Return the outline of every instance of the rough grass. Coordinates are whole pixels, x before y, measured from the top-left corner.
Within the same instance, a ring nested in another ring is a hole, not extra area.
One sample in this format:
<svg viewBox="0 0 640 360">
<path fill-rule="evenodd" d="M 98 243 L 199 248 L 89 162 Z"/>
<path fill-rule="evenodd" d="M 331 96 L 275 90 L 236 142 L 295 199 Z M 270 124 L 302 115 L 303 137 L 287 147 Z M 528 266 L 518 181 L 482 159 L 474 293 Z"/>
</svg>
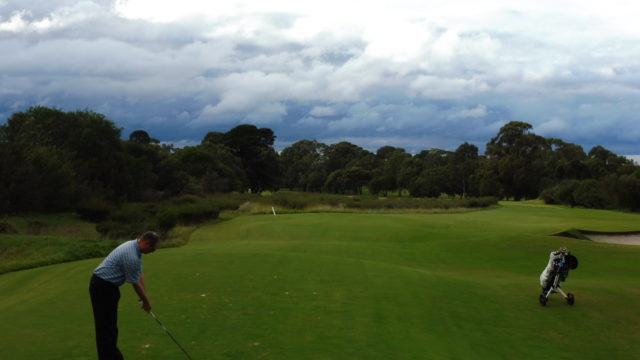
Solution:
<svg viewBox="0 0 640 360">
<path fill-rule="evenodd" d="M 9 233 L 0 233 L 0 274 L 42 266 L 91 258 L 97 258 L 104 257 L 123 240 L 112 240 L 101 237 L 95 229 L 97 224 L 79 219 L 75 214 L 69 213 L 62 214 L 44 214 L 7 217 L 2 219 L 3 223 L 10 224 L 13 231 Z M 178 226 L 169 233 L 160 246 L 164 248 L 181 246 L 187 243 L 191 233 L 195 230 L 196 226 Z"/>
<path fill-rule="evenodd" d="M 0 221 L 10 224 L 16 229 L 19 234 L 26 235 L 42 235 L 71 238 L 95 238 L 99 237 L 94 224 L 80 219 L 74 213 L 61 213 L 59 214 L 30 214 L 19 216 L 15 216 L 0 218 Z"/>
<path fill-rule="evenodd" d="M 187 246 L 160 250 L 144 258 L 147 284 L 155 312 L 195 359 L 532 359 L 549 358 L 572 359 L 635 359 L 640 350 L 635 334 L 640 332 L 640 292 L 637 287 L 640 247 L 604 244 L 549 235 L 574 228 L 602 231 L 638 231 L 640 216 L 606 211 L 571 209 L 528 202 L 510 203 L 489 211 L 430 214 L 383 214 L 341 213 L 243 216 L 196 230 Z M 87 290 L 90 273 L 101 259 L 92 259 L 0 275 L 0 333 L 4 342 L 0 349 L 1 359 L 95 359 L 91 313 Z M 139 309 L 131 287 L 123 287 L 119 318 L 122 349 L 128 359 L 178 360 L 184 356 L 151 318 Z M 580 268 L 571 273 L 564 289 L 576 294 L 576 306 L 570 307 L 554 294 L 545 308 L 538 305 L 538 278 L 551 250 L 565 245 L 580 259 Z"/>
<path fill-rule="evenodd" d="M 95 229 L 95 224 L 80 220 L 74 214 L 69 213 L 65 214 L 45 214 L 5 217 L 1 222 L 10 224 L 15 232 L 0 235 L 0 274 L 11 271 L 26 269 L 46 265 L 102 256 L 110 251 L 117 243 L 112 241 L 98 240 L 99 236 Z"/>
<path fill-rule="evenodd" d="M 21 270 L 41 266 L 84 259 L 104 256 L 120 243 L 115 241 L 105 240 L 87 239 L 67 238 L 43 236 L 13 235 L 11 236 L 3 235 L 0 238 L 0 274 L 12 271 Z"/>
</svg>

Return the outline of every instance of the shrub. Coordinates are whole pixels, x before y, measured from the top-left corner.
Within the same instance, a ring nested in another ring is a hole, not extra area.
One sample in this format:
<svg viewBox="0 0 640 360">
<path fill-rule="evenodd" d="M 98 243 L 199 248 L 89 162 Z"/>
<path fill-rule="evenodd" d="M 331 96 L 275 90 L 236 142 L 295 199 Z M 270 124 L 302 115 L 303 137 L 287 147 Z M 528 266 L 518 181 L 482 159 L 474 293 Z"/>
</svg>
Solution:
<svg viewBox="0 0 640 360">
<path fill-rule="evenodd" d="M 187 195 L 162 203 L 156 204 L 128 203 L 118 209 L 113 211 L 107 220 L 100 223 L 96 228 L 99 233 L 109 238 L 120 239 L 134 238 L 146 230 L 153 230 L 166 234 L 179 223 L 188 224 L 193 224 L 218 218 L 220 210 L 217 204 L 192 195 Z"/>
<path fill-rule="evenodd" d="M 494 197 L 468 198 L 424 198 L 402 197 L 393 197 L 379 198 L 375 196 L 362 195 L 358 196 L 349 196 L 341 195 L 308 193 L 304 194 L 284 192 L 267 197 L 264 197 L 258 201 L 265 205 L 276 205 L 284 209 L 299 210 L 320 205 L 328 205 L 334 207 L 339 207 L 343 206 L 350 209 L 361 209 L 365 210 L 386 209 L 390 210 L 395 209 L 429 209 L 440 208 L 444 209 L 472 207 L 485 207 L 497 204 L 498 199 Z"/>
<path fill-rule="evenodd" d="M 631 211 L 637 211 L 640 207 L 640 178 L 635 175 L 622 175 L 619 179 L 619 202 L 618 206 L 624 209 Z"/>
<path fill-rule="evenodd" d="M 605 208 L 606 202 L 606 198 L 602 195 L 602 191 L 597 181 L 592 179 L 588 179 L 579 182 L 576 188 L 573 192 L 573 197 L 576 203 L 585 207 L 590 208 L 595 208 L 600 209 Z"/>
<path fill-rule="evenodd" d="M 195 204 L 187 204 L 171 207 L 171 211 L 174 215 L 177 221 L 186 224 L 191 224 L 211 220 L 218 218 L 220 210 L 215 204 L 201 203 L 203 202 Z"/>
<path fill-rule="evenodd" d="M 98 224 L 95 229 L 102 235 L 108 238 L 115 239 L 131 239 L 135 238 L 147 230 L 143 223 L 130 223 L 114 221 L 109 220 Z"/>
<path fill-rule="evenodd" d="M 35 220 L 37 221 L 29 221 L 27 224 L 27 232 L 28 234 L 37 235 L 44 233 L 49 230 L 51 226 L 45 223 Z"/>
<path fill-rule="evenodd" d="M 301 210 L 305 208 L 309 205 L 309 197 L 303 198 L 300 196 L 295 197 L 291 195 L 276 194 L 271 197 L 273 204 L 281 207 L 290 209 Z"/>
<path fill-rule="evenodd" d="M 93 222 L 99 222 L 107 219 L 113 207 L 110 203 L 98 198 L 91 198 L 86 200 L 79 203 L 76 207 L 76 213 L 83 219 Z"/>
<path fill-rule="evenodd" d="M 118 209 L 111 212 L 110 219 L 119 222 L 143 222 L 147 219 L 153 216 L 157 211 L 157 207 L 155 204 L 133 203 L 128 203 Z"/>
<path fill-rule="evenodd" d="M 12 225 L 8 223 L 4 222 L 0 222 L 0 234 L 17 234 L 18 232 L 18 230 Z"/>
<path fill-rule="evenodd" d="M 471 198 L 465 199 L 467 202 L 467 207 L 479 208 L 480 207 L 487 207 L 498 204 L 498 198 L 496 197 L 488 196 L 490 197 Z"/>
<path fill-rule="evenodd" d="M 171 199 L 171 203 L 174 204 L 180 205 L 181 204 L 192 204 L 197 203 L 202 200 L 201 199 L 201 198 L 195 195 L 193 195 L 187 194 L 189 195 L 184 195 Z"/>
<path fill-rule="evenodd" d="M 541 193 L 540 197 L 545 203 L 550 204 L 560 204 L 573 206 L 576 205 L 576 201 L 573 195 L 579 183 L 577 180 L 564 180 L 558 184 L 547 189 L 546 189 Z"/>
<path fill-rule="evenodd" d="M 177 217 L 175 213 L 171 211 L 161 211 L 156 215 L 154 227 L 159 233 L 165 234 L 169 232 L 173 228 L 177 225 Z"/>
</svg>

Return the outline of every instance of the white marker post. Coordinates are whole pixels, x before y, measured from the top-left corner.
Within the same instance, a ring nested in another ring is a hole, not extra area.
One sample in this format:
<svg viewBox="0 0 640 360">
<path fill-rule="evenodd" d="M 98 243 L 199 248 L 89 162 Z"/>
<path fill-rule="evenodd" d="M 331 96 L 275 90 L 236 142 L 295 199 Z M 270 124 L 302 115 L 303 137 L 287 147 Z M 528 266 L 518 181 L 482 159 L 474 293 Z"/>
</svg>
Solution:
<svg viewBox="0 0 640 360">
<path fill-rule="evenodd" d="M 272 205 L 272 211 L 274 216 L 276 216 L 276 213 L 274 208 Z"/>
</svg>

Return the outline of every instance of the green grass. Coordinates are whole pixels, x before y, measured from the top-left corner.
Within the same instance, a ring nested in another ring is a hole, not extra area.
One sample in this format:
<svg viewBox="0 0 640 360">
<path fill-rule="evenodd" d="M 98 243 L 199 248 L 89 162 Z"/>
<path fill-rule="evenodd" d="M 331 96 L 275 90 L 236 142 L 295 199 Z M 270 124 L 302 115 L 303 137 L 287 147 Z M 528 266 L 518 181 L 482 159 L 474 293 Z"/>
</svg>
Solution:
<svg viewBox="0 0 640 360">
<path fill-rule="evenodd" d="M 77 260 L 104 256 L 110 252 L 113 248 L 119 244 L 117 241 L 109 240 L 84 239 L 41 236 L 16 235 L 0 235 L 0 274 L 12 271 L 27 269 L 35 267 Z"/>
<path fill-rule="evenodd" d="M 95 230 L 95 224 L 79 219 L 74 213 L 63 213 L 61 214 L 31 214 L 20 216 L 15 216 L 0 218 L 0 222 L 8 223 L 14 227 L 20 234 L 27 235 L 42 235 L 71 238 L 95 238 L 99 237 L 99 233 Z"/>
<path fill-rule="evenodd" d="M 79 219 L 75 214 L 68 213 L 60 214 L 45 214 L 16 216 L 0 218 L 0 222 L 10 225 L 16 233 L 0 233 L 0 274 L 42 266 L 91 258 L 105 257 L 113 248 L 126 239 L 116 240 L 102 237 L 96 230 L 96 224 Z M 160 245 L 161 248 L 179 247 L 187 243 L 189 235 L 198 227 L 194 225 L 178 225 L 167 234 Z"/>
<path fill-rule="evenodd" d="M 48 214 L 17 216 L 1 218 L 0 222 L 8 224 L 18 233 L 0 234 L 0 274 L 12 271 L 26 269 L 45 265 L 103 256 L 109 252 L 118 242 L 99 239 L 99 235 L 95 229 L 95 224 L 80 220 L 73 214 L 67 213 L 65 214 Z"/>
<path fill-rule="evenodd" d="M 194 231 L 187 246 L 160 250 L 144 258 L 147 285 L 156 314 L 195 359 L 536 359 L 636 359 L 640 351 L 636 336 L 640 331 L 640 289 L 638 285 L 640 248 L 549 236 L 573 228 L 606 231 L 640 230 L 640 215 L 614 212 L 563 208 L 534 202 L 505 203 L 499 208 L 483 211 L 431 214 L 387 214 L 331 213 L 242 216 Z M 91 271 L 101 260 L 91 259 L 0 275 L 0 311 L 1 359 L 95 359 L 91 310 L 87 290 Z M 120 346 L 127 359 L 180 359 L 184 356 L 151 318 L 138 308 L 131 286 L 124 286 L 120 306 Z M 569 307 L 555 294 L 545 309 L 537 303 L 539 275 L 551 250 L 565 245 L 580 259 L 580 267 L 571 274 L 564 288 L 576 295 L 576 306 Z"/>
</svg>

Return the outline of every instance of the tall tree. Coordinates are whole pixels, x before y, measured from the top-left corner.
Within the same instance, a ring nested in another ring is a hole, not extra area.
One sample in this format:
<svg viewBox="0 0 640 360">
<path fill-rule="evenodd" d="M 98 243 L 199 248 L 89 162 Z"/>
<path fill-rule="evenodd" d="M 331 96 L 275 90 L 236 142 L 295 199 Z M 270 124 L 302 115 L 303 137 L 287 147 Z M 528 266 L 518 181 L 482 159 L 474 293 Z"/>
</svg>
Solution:
<svg viewBox="0 0 640 360">
<path fill-rule="evenodd" d="M 267 128 L 258 128 L 253 125 L 239 125 L 225 133 L 223 139 L 224 145 L 231 149 L 232 153 L 240 159 L 248 180 L 250 190 L 255 193 L 259 193 L 263 190 L 276 190 L 278 186 L 279 167 L 278 164 L 278 156 L 273 147 L 275 136 L 272 130 Z"/>
<path fill-rule="evenodd" d="M 551 138 L 547 139 L 549 151 L 545 158 L 548 178 L 546 182 L 543 186 L 546 188 L 553 186 L 564 180 L 577 180 L 589 177 L 589 171 L 586 165 L 585 161 L 587 157 L 581 146 L 575 144 L 567 143 L 559 139 Z"/>
<path fill-rule="evenodd" d="M 88 110 L 69 112 L 39 106 L 30 108 L 26 111 L 13 114 L 8 120 L 4 130 L 4 138 L 6 142 L 28 153 L 37 149 L 46 149 L 45 153 L 67 159 L 71 167 L 75 182 L 75 190 L 79 198 L 92 197 L 109 197 L 115 199 L 119 198 L 126 194 L 127 184 L 122 182 L 125 158 L 121 148 L 120 134 L 121 130 L 103 115 Z"/>
<path fill-rule="evenodd" d="M 425 169 L 425 165 L 424 161 L 416 156 L 408 156 L 402 163 L 397 176 L 397 185 L 399 189 L 409 189 L 414 181 L 417 179 L 421 172 Z"/>
<path fill-rule="evenodd" d="M 442 193 L 446 193 L 449 191 L 448 180 L 448 175 L 447 168 L 443 166 L 433 168 L 425 169 L 411 185 L 409 190 L 412 196 L 417 197 L 439 197 Z"/>
<path fill-rule="evenodd" d="M 314 140 L 301 140 L 284 149 L 281 153 L 279 159 L 282 171 L 281 185 L 286 188 L 300 190 L 307 190 L 310 184 L 311 174 L 317 171 L 322 164 L 323 160 L 323 153 L 327 146 Z"/>
<path fill-rule="evenodd" d="M 387 191 L 398 190 L 398 194 L 402 195 L 402 188 L 399 181 L 401 175 L 401 171 L 404 161 L 412 156 L 403 150 L 405 149 L 388 146 L 384 146 L 376 151 L 376 156 L 377 168 L 375 172 L 375 176 L 372 180 L 370 186 L 374 193 L 381 191 L 386 194 Z"/>
<path fill-rule="evenodd" d="M 601 146 L 596 146 L 590 150 L 585 161 L 586 165 L 590 172 L 592 178 L 601 178 L 611 173 L 628 174 L 634 171 L 635 167 L 632 161 L 616 154 Z"/>
<path fill-rule="evenodd" d="M 156 139 L 152 139 L 146 131 L 142 130 L 136 130 L 131 133 L 129 137 L 129 141 L 132 142 L 140 144 L 144 144 L 146 145 L 152 143 L 158 143 L 160 142 Z"/>
<path fill-rule="evenodd" d="M 329 145 L 326 149 L 324 154 L 326 159 L 325 161 L 327 173 L 331 173 L 337 170 L 344 169 L 348 166 L 356 166 L 353 162 L 357 161 L 369 153 L 358 146 L 348 142 L 344 141 L 336 144 Z"/>
<path fill-rule="evenodd" d="M 473 179 L 478 166 L 478 150 L 477 146 L 465 142 L 457 148 L 455 152 L 452 154 L 450 162 L 450 167 L 452 179 L 452 189 L 454 193 L 462 195 L 464 197 L 466 196 L 470 188 L 474 188 Z"/>
<path fill-rule="evenodd" d="M 497 135 L 487 145 L 486 153 L 493 170 L 496 174 L 504 195 L 519 200 L 523 198 L 536 198 L 542 190 L 540 181 L 545 175 L 546 168 L 544 162 L 548 144 L 544 138 L 530 132 L 532 125 L 523 122 L 513 121 L 503 126 Z"/>
</svg>

